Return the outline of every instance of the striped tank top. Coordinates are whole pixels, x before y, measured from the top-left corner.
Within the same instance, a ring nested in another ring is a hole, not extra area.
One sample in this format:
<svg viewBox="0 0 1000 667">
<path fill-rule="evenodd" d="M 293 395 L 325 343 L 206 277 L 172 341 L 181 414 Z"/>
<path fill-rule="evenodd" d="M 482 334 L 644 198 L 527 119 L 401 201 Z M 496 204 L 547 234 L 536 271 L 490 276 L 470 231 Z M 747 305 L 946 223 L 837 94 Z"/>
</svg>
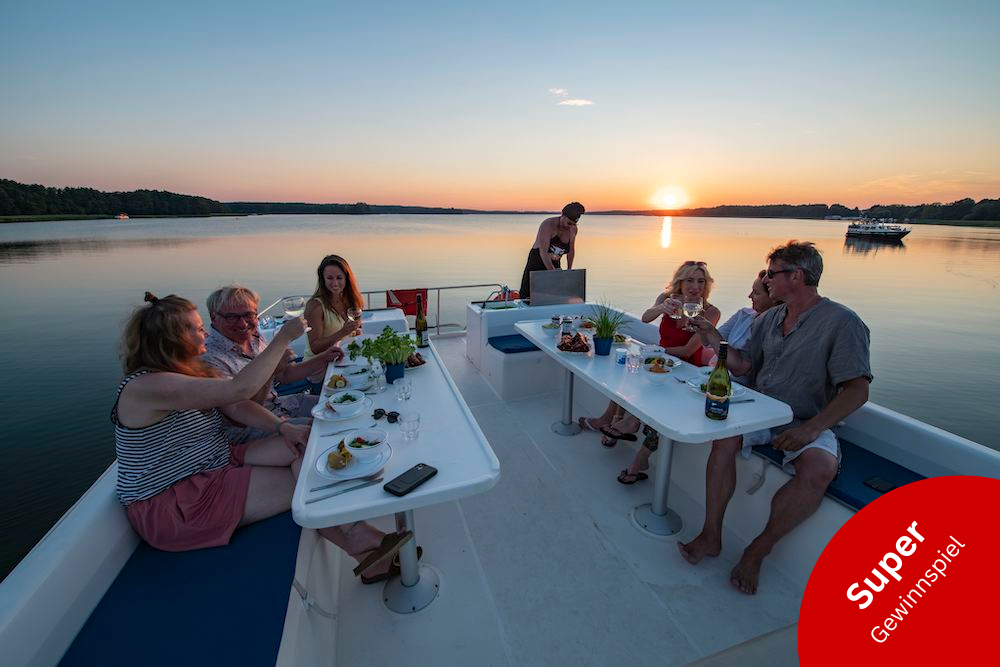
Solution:
<svg viewBox="0 0 1000 667">
<path fill-rule="evenodd" d="M 124 387 L 133 379 L 151 371 L 143 370 L 127 375 L 117 388 L 116 401 L 111 413 L 111 420 L 115 427 L 115 442 L 118 465 L 117 494 L 121 503 L 126 506 L 134 502 L 151 498 L 177 482 L 198 473 L 222 468 L 230 463 L 230 447 L 224 431 L 221 413 L 215 408 L 209 411 L 189 410 L 173 411 L 161 420 L 151 425 L 138 428 L 130 428 L 120 423 L 118 416 L 118 400 Z"/>
</svg>

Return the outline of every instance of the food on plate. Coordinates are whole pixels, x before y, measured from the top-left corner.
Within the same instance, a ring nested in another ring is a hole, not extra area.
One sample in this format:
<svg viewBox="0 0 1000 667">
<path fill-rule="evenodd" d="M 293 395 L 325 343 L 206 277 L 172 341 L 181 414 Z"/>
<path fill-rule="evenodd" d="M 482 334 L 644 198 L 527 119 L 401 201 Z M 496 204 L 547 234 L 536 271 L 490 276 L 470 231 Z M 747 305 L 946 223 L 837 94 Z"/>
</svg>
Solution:
<svg viewBox="0 0 1000 667">
<path fill-rule="evenodd" d="M 329 401 L 329 403 L 334 404 L 341 404 L 355 402 L 358 400 L 357 397 L 349 393 L 345 393 L 335 399 Z"/>
<path fill-rule="evenodd" d="M 360 449 L 375 446 L 382 443 L 380 440 L 367 440 L 359 436 L 352 439 L 348 444 L 351 447 Z"/>
<path fill-rule="evenodd" d="M 648 365 L 648 371 L 652 373 L 660 373 L 660 374 L 669 372 L 669 369 L 663 361 L 663 360 L 659 358 L 652 363 Z"/>
<path fill-rule="evenodd" d="M 628 339 L 625 335 L 616 333 L 615 335 L 614 333 L 613 339 L 615 343 L 625 343 Z"/>
<path fill-rule="evenodd" d="M 327 383 L 327 387 L 335 389 L 345 388 L 348 386 L 348 382 L 347 378 L 340 374 L 336 374 L 331 377 Z"/>
<path fill-rule="evenodd" d="M 405 368 L 411 368 L 421 366 L 428 362 L 426 361 L 419 352 L 414 352 L 406 359 L 405 364 Z"/>
<path fill-rule="evenodd" d="M 593 322 L 589 320 L 584 320 L 579 326 L 581 327 L 579 328 L 591 329 L 595 326 Z"/>
<path fill-rule="evenodd" d="M 337 446 L 336 450 L 328 454 L 328 466 L 332 469 L 337 469 L 337 470 L 345 468 L 353 458 L 353 455 L 346 448 L 344 441 L 341 441 Z"/>
<path fill-rule="evenodd" d="M 575 352 L 590 352 L 590 345 L 586 336 L 578 332 L 572 335 L 563 335 L 557 347 L 560 351 Z"/>
<path fill-rule="evenodd" d="M 543 330 L 544 329 L 556 329 L 560 327 L 559 323 L 550 322 L 542 325 Z"/>
<path fill-rule="evenodd" d="M 645 358 L 643 364 L 655 364 L 659 365 L 666 366 L 666 368 L 672 368 L 675 364 L 674 360 L 660 356 L 651 356 Z"/>
</svg>

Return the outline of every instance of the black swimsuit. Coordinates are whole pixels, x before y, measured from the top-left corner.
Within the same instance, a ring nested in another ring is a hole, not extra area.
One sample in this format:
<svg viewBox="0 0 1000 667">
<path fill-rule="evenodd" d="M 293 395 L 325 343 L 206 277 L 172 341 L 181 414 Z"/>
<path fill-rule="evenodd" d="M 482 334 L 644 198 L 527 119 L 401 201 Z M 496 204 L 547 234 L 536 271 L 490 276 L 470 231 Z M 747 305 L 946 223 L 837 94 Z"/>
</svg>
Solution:
<svg viewBox="0 0 1000 667">
<path fill-rule="evenodd" d="M 547 270 L 538 248 L 532 248 L 529 253 L 522 277 L 521 285 L 519 293 L 519 298 L 524 299 L 530 298 L 530 274 L 532 271 Z M 557 268 L 561 268 L 561 256 L 569 251 L 569 247 L 570 243 L 561 239 L 557 234 L 550 239 L 548 253 L 554 256 L 553 265 Z"/>
</svg>

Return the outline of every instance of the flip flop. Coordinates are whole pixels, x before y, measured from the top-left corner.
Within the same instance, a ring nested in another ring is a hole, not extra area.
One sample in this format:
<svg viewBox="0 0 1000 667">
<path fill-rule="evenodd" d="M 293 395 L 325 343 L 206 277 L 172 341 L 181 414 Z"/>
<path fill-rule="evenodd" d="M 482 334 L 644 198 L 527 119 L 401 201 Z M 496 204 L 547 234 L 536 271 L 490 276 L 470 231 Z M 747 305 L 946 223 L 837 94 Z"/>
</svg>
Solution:
<svg viewBox="0 0 1000 667">
<path fill-rule="evenodd" d="M 643 481 L 648 479 L 648 475 L 641 471 L 638 472 L 634 475 L 628 473 L 627 469 L 623 469 L 617 478 L 618 482 L 624 485 L 632 485 L 639 481 Z M 626 481 L 622 478 L 627 478 L 629 477 L 634 478 L 630 481 Z"/>
<path fill-rule="evenodd" d="M 362 584 L 369 585 L 384 581 L 392 577 L 401 575 L 401 568 L 397 552 L 394 556 L 389 568 L 383 573 L 367 577 L 362 573 L 360 577 Z M 418 560 L 422 557 L 423 551 L 422 547 L 417 546 L 417 556 Z"/>
<path fill-rule="evenodd" d="M 632 433 L 623 433 L 619 432 L 613 427 L 606 427 L 602 426 L 599 430 L 603 434 L 609 438 L 617 440 L 624 440 L 634 442 L 638 439 L 636 435 Z"/>
<path fill-rule="evenodd" d="M 595 427 L 591 425 L 591 419 L 586 417 L 578 417 L 578 423 L 583 430 L 587 431 L 598 432 L 601 427 Z"/>
<path fill-rule="evenodd" d="M 403 545 L 414 537 L 411 531 L 406 531 L 402 533 L 391 533 L 384 535 L 379 546 L 369 551 L 367 556 L 362 560 L 358 564 L 353 570 L 354 575 L 361 575 L 365 570 L 384 562 L 395 555 Z"/>
</svg>

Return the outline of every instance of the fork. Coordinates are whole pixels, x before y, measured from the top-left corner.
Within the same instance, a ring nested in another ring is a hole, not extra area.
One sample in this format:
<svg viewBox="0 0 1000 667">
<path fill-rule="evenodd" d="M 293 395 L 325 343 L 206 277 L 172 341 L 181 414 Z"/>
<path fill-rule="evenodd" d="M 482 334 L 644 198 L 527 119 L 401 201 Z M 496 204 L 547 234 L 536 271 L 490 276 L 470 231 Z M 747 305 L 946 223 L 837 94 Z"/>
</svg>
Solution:
<svg viewBox="0 0 1000 667">
<path fill-rule="evenodd" d="M 331 483 L 311 488 L 309 491 L 310 493 L 334 487 L 345 483 L 359 481 L 365 481 L 373 479 L 381 475 L 384 469 L 380 469 L 372 473 L 361 477 L 352 478 L 336 481 Z"/>
</svg>

